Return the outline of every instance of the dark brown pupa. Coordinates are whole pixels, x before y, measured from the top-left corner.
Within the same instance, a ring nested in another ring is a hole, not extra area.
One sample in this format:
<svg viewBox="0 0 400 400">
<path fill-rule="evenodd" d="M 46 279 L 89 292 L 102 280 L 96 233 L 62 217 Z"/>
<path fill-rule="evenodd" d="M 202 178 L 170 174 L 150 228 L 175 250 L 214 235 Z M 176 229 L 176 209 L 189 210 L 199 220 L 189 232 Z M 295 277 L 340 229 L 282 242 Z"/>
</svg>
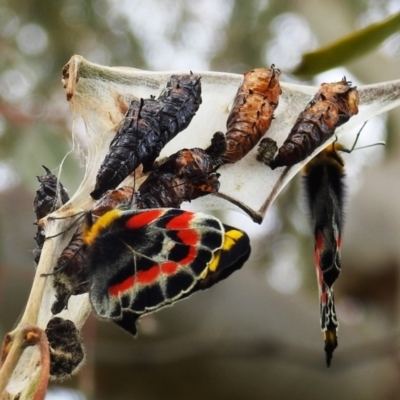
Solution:
<svg viewBox="0 0 400 400">
<path fill-rule="evenodd" d="M 48 323 L 45 332 L 49 343 L 50 357 L 50 378 L 53 380 L 62 381 L 78 371 L 84 360 L 85 355 L 82 338 L 79 331 L 71 320 L 67 320 L 59 317 L 53 317 Z"/>
<path fill-rule="evenodd" d="M 218 174 L 215 172 L 220 162 L 211 155 L 201 148 L 194 148 L 192 149 L 183 149 L 174 154 L 169 157 L 152 172 L 143 184 L 139 187 L 138 208 L 148 208 L 171 207 L 179 208 L 183 201 L 189 201 L 208 194 L 217 192 L 219 188 Z"/>
<path fill-rule="evenodd" d="M 58 179 L 47 167 L 43 166 L 43 167 L 47 173 L 41 176 L 37 176 L 40 186 L 36 193 L 33 203 L 33 209 L 36 215 L 36 223 L 38 227 L 35 239 L 37 247 L 34 251 L 34 260 L 37 265 L 39 263 L 41 252 L 45 239 L 45 235 L 43 227 L 40 226 L 40 220 L 52 212 L 56 210 L 69 201 L 69 197 L 64 187 Z"/>
<path fill-rule="evenodd" d="M 280 71 L 273 64 L 270 69 L 258 68 L 244 74 L 244 80 L 237 92 L 232 109 L 227 120 L 227 131 L 226 136 L 227 148 L 221 159 L 226 163 L 232 163 L 236 162 L 245 156 L 257 143 L 270 127 L 273 118 L 273 114 L 278 104 L 280 96 L 282 92 L 279 82 Z"/>
<path fill-rule="evenodd" d="M 278 153 L 269 165 L 273 169 L 278 167 L 295 165 L 311 155 L 314 150 L 321 145 L 334 134 L 336 128 L 348 121 L 352 116 L 358 113 L 359 96 L 356 88 L 351 86 L 351 82 L 347 81 L 345 77 L 340 81 L 333 83 L 323 83 L 320 89 L 305 109 L 298 117 L 293 127 L 283 145 L 279 148 Z"/>
<path fill-rule="evenodd" d="M 115 188 L 142 163 L 144 172 L 151 170 L 154 162 L 165 145 L 180 132 L 187 127 L 201 104 L 201 89 L 200 76 L 192 75 L 172 75 L 164 90 L 157 99 L 144 99 L 132 102 L 116 135 L 110 144 L 110 149 L 103 162 L 97 175 L 95 188 L 90 195 L 95 199 L 99 199 L 107 190 Z"/>
</svg>

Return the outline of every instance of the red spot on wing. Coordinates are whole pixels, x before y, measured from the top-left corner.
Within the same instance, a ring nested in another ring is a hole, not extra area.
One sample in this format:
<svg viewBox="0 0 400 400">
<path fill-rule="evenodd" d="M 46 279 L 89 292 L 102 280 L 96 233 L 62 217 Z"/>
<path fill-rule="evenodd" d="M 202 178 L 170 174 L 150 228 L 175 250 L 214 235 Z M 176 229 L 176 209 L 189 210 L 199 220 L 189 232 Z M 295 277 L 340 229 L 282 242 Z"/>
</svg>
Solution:
<svg viewBox="0 0 400 400">
<path fill-rule="evenodd" d="M 325 305 L 327 304 L 327 294 L 326 289 L 327 289 L 325 284 L 322 284 L 321 301 L 322 304 Z"/>
<path fill-rule="evenodd" d="M 183 213 L 177 216 L 172 219 L 166 224 L 166 228 L 169 229 L 186 229 L 190 228 L 190 222 L 192 221 L 193 217 L 193 213 L 187 212 L 183 212 Z"/>
<path fill-rule="evenodd" d="M 139 271 L 136 275 L 136 279 L 138 283 L 138 284 L 149 285 L 155 282 L 157 279 L 160 273 L 160 266 L 156 265 L 145 271 Z"/>
<path fill-rule="evenodd" d="M 323 236 L 321 232 L 316 233 L 315 242 L 315 246 L 314 259 L 317 275 L 317 277 L 319 288 L 322 293 L 323 290 L 323 286 L 322 288 L 323 282 L 323 276 L 322 271 L 320 265 L 320 251 L 323 247 Z"/>
<path fill-rule="evenodd" d="M 194 247 L 190 247 L 188 255 L 183 259 L 179 261 L 179 264 L 184 265 L 191 264 L 189 263 L 193 262 L 196 257 L 197 253 L 196 248 Z"/>
<path fill-rule="evenodd" d="M 162 264 L 161 265 L 161 272 L 167 275 L 170 275 L 175 274 L 178 268 L 178 266 L 176 263 L 172 262 L 166 262 Z"/>
<path fill-rule="evenodd" d="M 138 229 L 143 227 L 151 223 L 162 215 L 165 212 L 162 210 L 148 210 L 150 211 L 141 212 L 131 217 L 127 220 L 125 224 L 126 228 L 134 230 L 134 229 Z"/>
<path fill-rule="evenodd" d="M 315 245 L 317 250 L 319 251 L 323 250 L 324 244 L 324 240 L 322 232 L 317 232 L 315 239 Z"/>
<path fill-rule="evenodd" d="M 160 266 L 156 265 L 144 271 L 140 271 L 136 274 L 127 278 L 123 281 L 119 283 L 113 285 L 109 287 L 109 295 L 116 297 L 121 293 L 126 292 L 132 289 L 135 284 L 147 285 L 151 285 L 156 281 L 160 274 Z M 168 269 L 168 266 L 165 267 Z"/>
<path fill-rule="evenodd" d="M 186 229 L 188 230 L 182 230 L 178 232 L 177 236 L 181 239 L 184 244 L 194 246 L 192 245 L 196 245 L 199 241 L 199 235 L 195 230 L 191 229 Z"/>
<path fill-rule="evenodd" d="M 128 291 L 133 287 L 134 283 L 135 280 L 133 276 L 131 276 L 122 282 L 109 287 L 109 295 L 114 297 L 118 297 L 119 293 Z"/>
<path fill-rule="evenodd" d="M 339 251 L 341 247 L 341 236 L 339 235 L 337 239 L 337 247 Z"/>
</svg>

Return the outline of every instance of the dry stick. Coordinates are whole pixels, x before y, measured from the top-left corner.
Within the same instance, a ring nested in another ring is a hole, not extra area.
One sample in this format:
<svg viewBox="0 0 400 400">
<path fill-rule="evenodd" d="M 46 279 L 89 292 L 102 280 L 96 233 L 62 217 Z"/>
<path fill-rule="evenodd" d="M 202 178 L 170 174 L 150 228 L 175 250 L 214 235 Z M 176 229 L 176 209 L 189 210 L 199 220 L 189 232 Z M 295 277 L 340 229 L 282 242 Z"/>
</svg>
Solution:
<svg viewBox="0 0 400 400">
<path fill-rule="evenodd" d="M 1 360 L 4 361 L 1 366 L 0 373 L 0 394 L 2 400 L 6 388 L 9 381 L 25 348 L 30 345 L 39 344 L 42 361 L 42 369 L 39 381 L 39 389 L 44 387 L 44 379 L 48 380 L 48 370 L 46 375 L 46 368 L 49 369 L 49 355 L 46 356 L 46 351 L 44 347 L 47 342 L 46 334 L 38 335 L 41 339 L 32 344 L 33 338 L 30 333 L 41 330 L 37 326 L 40 309 L 44 291 L 46 286 L 47 278 L 41 275 L 51 272 L 52 267 L 56 264 L 59 255 L 67 242 L 73 234 L 73 230 L 68 230 L 68 226 L 74 221 L 70 217 L 76 214 L 76 210 L 71 210 L 68 205 L 63 213 L 53 213 L 58 217 L 57 219 L 47 218 L 45 228 L 46 236 L 53 237 L 45 241 L 41 255 L 39 264 L 37 268 L 32 287 L 25 311 L 17 327 L 11 332 L 6 335 L 3 343 Z M 54 236 L 60 232 L 64 232 L 62 235 Z M 34 400 L 39 400 L 41 397 L 35 397 Z"/>
<path fill-rule="evenodd" d="M 49 379 L 50 367 L 50 357 L 49 344 L 46 335 L 44 331 L 40 329 L 40 335 L 38 343 L 41 357 L 41 371 L 38 384 L 33 400 L 41 400 L 45 398 L 46 393 Z"/>
</svg>

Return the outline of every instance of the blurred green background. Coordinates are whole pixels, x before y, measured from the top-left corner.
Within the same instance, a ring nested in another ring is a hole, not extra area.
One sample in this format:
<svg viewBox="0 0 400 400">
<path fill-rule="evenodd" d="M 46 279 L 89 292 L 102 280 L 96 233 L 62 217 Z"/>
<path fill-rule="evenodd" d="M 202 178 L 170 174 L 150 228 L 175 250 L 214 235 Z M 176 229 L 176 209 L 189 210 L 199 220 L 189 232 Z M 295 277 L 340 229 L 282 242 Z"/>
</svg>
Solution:
<svg viewBox="0 0 400 400">
<path fill-rule="evenodd" d="M 340 323 L 339 344 L 329 371 L 325 366 L 322 335 L 319 329 L 317 290 L 313 260 L 313 240 L 307 220 L 300 181 L 295 179 L 279 199 L 261 226 L 256 226 L 240 215 L 225 216 L 234 224 L 246 227 L 252 238 L 253 256 L 241 271 L 211 290 L 143 319 L 137 340 L 133 340 L 113 325 L 90 318 L 84 328 L 87 360 L 80 373 L 71 380 L 52 387 L 47 399 L 231 399 L 399 399 L 400 233 L 399 137 L 400 109 L 370 122 L 362 136 L 365 145 L 386 138 L 388 144 L 385 149 L 373 148 L 347 156 L 349 196 L 342 257 L 343 271 L 335 288 Z M 112 66 L 120 65 L 152 70 L 212 70 L 242 73 L 252 68 L 275 63 L 283 72 L 282 80 L 318 84 L 324 81 L 336 81 L 345 75 L 358 85 L 400 79 L 400 32 L 391 36 L 375 49 L 337 68 L 301 81 L 294 74 L 303 54 L 400 12 L 398 0 L 308 0 L 304 1 L 250 0 L 199 0 L 195 2 L 172 0 L 105 0 L 31 1 L 0 0 L 0 329 L 3 334 L 13 328 L 26 302 L 35 270 L 32 254 L 35 230 L 32 203 L 38 184 L 35 176 L 43 174 L 42 164 L 55 171 L 71 146 L 72 115 L 61 84 L 61 70 L 73 54 L 80 54 L 90 61 Z M 79 183 L 82 165 L 71 155 L 64 165 L 62 181 L 72 195 Z"/>
</svg>

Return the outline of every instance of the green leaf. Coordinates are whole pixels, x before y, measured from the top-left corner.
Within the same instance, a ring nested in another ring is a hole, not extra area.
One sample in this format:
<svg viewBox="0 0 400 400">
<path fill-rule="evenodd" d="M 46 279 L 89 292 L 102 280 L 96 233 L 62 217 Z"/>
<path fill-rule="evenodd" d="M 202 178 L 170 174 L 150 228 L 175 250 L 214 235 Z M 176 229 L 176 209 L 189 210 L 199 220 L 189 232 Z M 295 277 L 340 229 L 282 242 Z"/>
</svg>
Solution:
<svg viewBox="0 0 400 400">
<path fill-rule="evenodd" d="M 340 39 L 315 51 L 304 54 L 301 62 L 292 73 L 297 76 L 308 77 L 312 76 L 327 70 L 344 64 L 367 53 L 377 47 L 386 39 L 394 33 L 400 30 L 400 12 L 382 21 L 371 25 L 354 33 L 347 35 Z"/>
</svg>

